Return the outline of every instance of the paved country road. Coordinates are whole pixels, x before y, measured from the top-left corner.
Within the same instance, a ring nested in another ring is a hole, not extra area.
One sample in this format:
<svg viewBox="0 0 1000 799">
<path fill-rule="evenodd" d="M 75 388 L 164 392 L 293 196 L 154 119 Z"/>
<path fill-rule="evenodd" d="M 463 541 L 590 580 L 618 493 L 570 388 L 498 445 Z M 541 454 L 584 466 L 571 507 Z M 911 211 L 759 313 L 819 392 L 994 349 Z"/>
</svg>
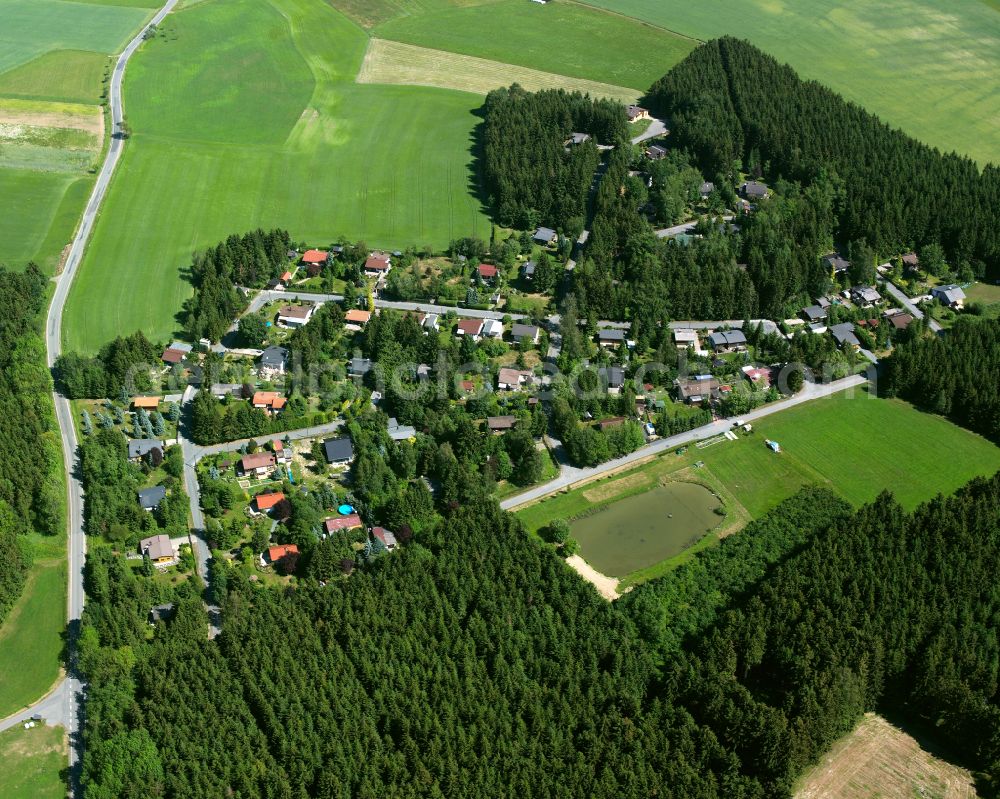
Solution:
<svg viewBox="0 0 1000 799">
<path fill-rule="evenodd" d="M 916 319 L 923 319 L 925 315 L 910 299 L 905 293 L 889 280 L 883 279 L 883 286 L 893 298 L 897 301 Z M 928 318 L 928 325 L 929 329 L 936 333 L 940 333 L 942 329 L 941 325 L 937 321 L 932 318 Z"/>
<path fill-rule="evenodd" d="M 590 468 L 563 466 L 557 478 L 501 502 L 502 509 L 511 510 L 568 488 L 583 480 L 588 480 L 669 450 L 723 433 L 733 427 L 734 419 L 723 419 L 672 437 L 660 439 L 627 455 Z M 740 421 L 751 422 L 766 416 L 804 403 L 858 387 L 868 382 L 868 378 L 862 375 L 855 375 L 826 384 L 806 383 L 803 389 L 795 396 L 767 404 L 739 417 Z"/>
<path fill-rule="evenodd" d="M 74 645 L 84 604 L 83 568 L 86 551 L 86 542 L 83 524 L 83 490 L 76 473 L 77 438 L 69 400 L 56 391 L 54 397 L 56 416 L 60 429 L 68 492 L 68 648 L 70 653 L 66 678 L 44 698 L 30 707 L 0 722 L 0 729 L 5 729 L 38 712 L 47 722 L 66 726 L 70 741 L 69 763 L 70 769 L 69 791 L 71 795 L 79 795 L 79 770 L 82 745 L 80 730 L 85 689 L 76 670 Z M 117 59 L 110 82 L 109 99 L 112 123 L 112 134 L 108 151 L 74 238 L 62 272 L 56 279 L 56 285 L 46 322 L 47 363 L 51 369 L 61 352 L 61 323 L 65 302 L 114 171 L 123 150 L 124 140 L 119 136 L 123 119 L 122 96 L 122 80 L 127 62 L 141 44 L 146 27 L 159 23 L 179 0 L 168 0 L 142 31 L 131 40 Z"/>
</svg>

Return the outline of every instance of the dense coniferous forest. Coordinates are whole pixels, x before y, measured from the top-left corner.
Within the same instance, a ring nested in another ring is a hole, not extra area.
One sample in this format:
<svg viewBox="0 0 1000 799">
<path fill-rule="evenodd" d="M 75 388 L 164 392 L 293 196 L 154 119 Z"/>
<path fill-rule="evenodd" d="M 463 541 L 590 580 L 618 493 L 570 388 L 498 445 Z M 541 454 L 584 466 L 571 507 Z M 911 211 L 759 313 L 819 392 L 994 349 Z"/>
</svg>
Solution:
<svg viewBox="0 0 1000 799">
<path fill-rule="evenodd" d="M 47 297 L 47 281 L 36 265 L 30 263 L 22 273 L 0 268 L 0 283 L 4 288 L 8 307 L 0 322 L 0 500 L 0 621 L 20 594 L 31 558 L 30 550 L 19 536 L 32 531 L 50 535 L 63 534 L 64 508 L 62 482 L 58 476 L 62 469 L 62 456 L 51 397 L 51 379 L 45 364 L 44 344 L 41 335 L 41 316 Z"/>
<path fill-rule="evenodd" d="M 108 343 L 94 356 L 85 356 L 71 352 L 59 356 L 54 366 L 54 375 L 61 392 L 70 399 L 91 398 L 117 398 L 148 390 L 151 386 L 149 371 L 161 365 L 161 350 L 148 340 L 140 330 L 129 336 L 119 337 Z"/>
<path fill-rule="evenodd" d="M 808 186 L 824 174 L 836 177 L 843 189 L 837 206 L 838 238 L 843 241 L 865 240 L 884 256 L 932 243 L 942 244 L 951 263 L 969 262 L 976 272 L 1000 273 L 1000 168 L 992 165 L 981 170 L 971 159 L 953 154 L 944 154 L 905 135 L 817 82 L 801 80 L 793 70 L 744 41 L 726 37 L 700 46 L 652 87 L 648 98 L 654 110 L 671 119 L 671 144 L 691 151 L 705 174 L 730 173 L 734 162 L 749 163 L 771 179 L 779 177 Z"/>
<path fill-rule="evenodd" d="M 559 230 L 572 239 L 584 228 L 587 194 L 600 159 L 595 143 L 621 144 L 627 141 L 628 131 L 626 115 L 620 104 L 609 100 L 595 100 L 578 92 L 552 90 L 530 93 L 515 84 L 509 88 L 493 90 L 486 98 L 483 173 L 497 219 L 501 224 L 527 229 L 543 225 Z M 577 145 L 565 146 L 573 132 L 590 134 L 590 140 Z"/>
<path fill-rule="evenodd" d="M 214 247 L 194 255 L 191 267 L 191 278 L 195 291 L 186 308 L 187 316 L 186 331 L 191 340 L 197 341 L 204 337 L 214 342 L 219 340 L 237 317 L 247 307 L 247 301 L 238 287 L 263 288 L 269 280 L 279 277 L 288 267 L 288 251 L 291 243 L 287 231 L 275 229 L 267 232 L 260 229 L 241 235 L 233 235 Z"/>
<path fill-rule="evenodd" d="M 205 641 L 206 620 L 197 600 L 181 598 L 177 616 L 147 641 L 143 624 L 153 588 L 101 556 L 87 568 L 97 601 L 88 605 L 82 659 L 97 686 L 89 701 L 85 774 L 88 795 L 325 797 L 555 795 L 565 796 L 788 797 L 793 779 L 868 710 L 889 708 L 935 728 L 977 770 L 987 796 L 1000 760 L 1000 714 L 996 705 L 999 644 L 994 619 L 1000 598 L 992 576 L 1000 548 L 1000 483 L 1000 478 L 975 481 L 952 497 L 939 498 L 907 515 L 887 494 L 854 514 L 830 492 L 808 489 L 727 542 L 614 606 L 605 603 L 552 553 L 488 500 L 458 507 L 395 554 L 384 555 L 323 586 L 305 581 L 295 590 L 277 591 L 229 574 L 222 636 Z M 126 646 L 135 662 L 118 655 Z"/>
<path fill-rule="evenodd" d="M 900 396 L 929 411 L 948 416 L 956 422 L 1000 444 L 1000 320 L 980 320 L 973 317 L 960 320 L 945 336 L 916 337 L 896 347 L 891 356 L 884 360 L 884 372 L 879 387 L 880 393 Z"/>
</svg>

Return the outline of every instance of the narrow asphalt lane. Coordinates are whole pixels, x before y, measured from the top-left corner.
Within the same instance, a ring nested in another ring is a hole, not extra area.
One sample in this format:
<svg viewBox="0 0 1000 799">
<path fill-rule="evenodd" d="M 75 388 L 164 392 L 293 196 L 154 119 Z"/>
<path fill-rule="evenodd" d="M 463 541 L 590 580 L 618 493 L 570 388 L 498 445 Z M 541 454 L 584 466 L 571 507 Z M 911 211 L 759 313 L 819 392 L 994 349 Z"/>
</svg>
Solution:
<svg viewBox="0 0 1000 799">
<path fill-rule="evenodd" d="M 56 418 L 60 429 L 67 486 L 68 582 L 67 610 L 69 659 L 66 679 L 37 704 L 21 712 L 29 716 L 39 711 L 49 722 L 62 724 L 67 730 L 70 740 L 69 763 L 69 795 L 79 794 L 79 770 L 82 751 L 81 724 L 85 687 L 79 679 L 75 661 L 75 640 L 85 601 L 83 575 L 86 541 L 83 523 L 83 491 L 76 470 L 78 444 L 72 411 L 69 400 L 54 390 Z M 116 61 L 109 88 L 109 102 L 112 124 L 109 148 L 71 245 L 63 270 L 56 279 L 56 285 L 46 322 L 47 363 L 51 369 L 61 352 L 61 323 L 66 299 L 90 237 L 94 223 L 123 150 L 124 142 L 120 135 L 123 118 L 122 80 L 128 61 L 141 44 L 148 25 L 158 24 L 174 7 L 179 0 L 169 0 L 127 45 Z"/>
<path fill-rule="evenodd" d="M 642 142 L 669 133 L 666 122 L 667 121 L 656 118 L 652 118 L 650 126 L 641 134 L 631 139 L 631 144 L 638 144 Z"/>
<path fill-rule="evenodd" d="M 735 419 L 722 419 L 675 436 L 660 439 L 629 454 L 591 468 L 563 467 L 557 478 L 501 502 L 502 509 L 512 510 L 568 488 L 584 480 L 589 480 L 677 447 L 693 443 L 725 432 L 733 427 Z M 765 405 L 738 418 L 742 422 L 750 422 L 804 403 L 856 388 L 869 382 L 865 375 L 855 375 L 825 384 L 807 383 L 797 395 Z"/>
<path fill-rule="evenodd" d="M 925 315 L 910 299 L 906 294 L 893 283 L 887 280 L 883 280 L 883 286 L 889 294 L 907 310 L 915 319 L 923 319 Z M 929 329 L 936 333 L 940 333 L 942 329 L 941 325 L 937 321 L 932 318 L 928 318 L 928 325 Z"/>
</svg>

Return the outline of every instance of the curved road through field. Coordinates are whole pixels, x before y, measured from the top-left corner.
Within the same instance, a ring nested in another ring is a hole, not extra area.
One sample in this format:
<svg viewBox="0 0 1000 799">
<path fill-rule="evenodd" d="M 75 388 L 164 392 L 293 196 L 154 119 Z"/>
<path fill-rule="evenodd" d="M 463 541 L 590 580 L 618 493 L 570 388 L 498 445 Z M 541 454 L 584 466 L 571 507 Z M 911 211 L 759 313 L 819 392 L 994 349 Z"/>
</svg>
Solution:
<svg viewBox="0 0 1000 799">
<path fill-rule="evenodd" d="M 74 647 L 85 600 L 83 578 L 86 541 L 83 524 L 83 491 L 76 470 L 77 439 L 72 410 L 68 399 L 55 390 L 54 397 L 56 416 L 60 429 L 68 492 L 68 644 L 70 654 L 66 678 L 54 687 L 48 695 L 30 707 L 0 722 L 0 729 L 5 729 L 37 713 L 47 722 L 65 725 L 70 741 L 69 765 L 70 769 L 69 791 L 71 795 L 79 794 L 79 773 L 82 744 L 81 733 L 82 703 L 86 690 L 76 669 Z M 50 368 L 61 353 L 61 322 L 66 299 L 89 239 L 94 223 L 123 150 L 124 140 L 120 136 L 123 121 L 122 80 L 127 62 L 140 46 L 147 26 L 158 24 L 174 7 L 179 0 L 169 0 L 127 45 L 116 61 L 110 82 L 109 97 L 112 125 L 112 134 L 108 151 L 73 241 L 62 273 L 56 279 L 56 286 L 46 321 L 47 362 Z"/>
</svg>

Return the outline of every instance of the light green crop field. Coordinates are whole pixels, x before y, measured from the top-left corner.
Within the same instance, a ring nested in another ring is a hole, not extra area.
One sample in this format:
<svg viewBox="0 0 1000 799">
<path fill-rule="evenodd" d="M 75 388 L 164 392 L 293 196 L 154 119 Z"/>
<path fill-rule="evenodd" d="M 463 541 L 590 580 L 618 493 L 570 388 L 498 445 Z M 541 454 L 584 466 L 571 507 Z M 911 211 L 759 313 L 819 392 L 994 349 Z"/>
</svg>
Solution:
<svg viewBox="0 0 1000 799">
<path fill-rule="evenodd" d="M 491 4 L 453 7 L 399 17 L 376 27 L 374 32 L 377 37 L 513 64 L 538 70 L 638 89 L 642 92 L 691 51 L 697 42 L 655 26 L 573 3 L 559 2 L 543 4 L 514 0 L 502 0 Z"/>
<path fill-rule="evenodd" d="M 84 50 L 107 54 L 119 51 L 133 34 L 151 15 L 151 9 L 129 7 L 125 5 L 67 2 L 63 0 L 0 0 L 0 19 L 4 20 L 0 28 L 0 74 L 49 52 L 61 50 Z"/>
<path fill-rule="evenodd" d="M 996 6 L 977 0 L 955 0 L 946 4 L 933 0 L 837 0 L 800 0 L 791 3 L 786 0 L 587 0 L 588 4 L 624 14 L 704 40 L 727 34 L 744 38 L 791 65 L 804 77 L 818 80 L 919 139 L 947 151 L 956 150 L 984 163 L 1000 161 L 1000 15 Z"/>
<path fill-rule="evenodd" d="M 64 198 L 68 197 L 70 188 L 78 181 L 89 184 L 88 180 L 65 173 L 19 169 L 0 168 L 0 197 L 4 197 L 4 209 L 0 216 L 0 264 L 6 264 L 14 268 L 21 268 L 30 260 L 42 255 L 38 265 L 48 264 L 47 270 L 51 271 L 61 249 L 67 242 L 82 208 L 82 202 L 75 206 L 74 219 L 67 234 L 65 225 L 61 226 L 66 240 L 49 241 L 49 235 L 61 214 Z"/>
<path fill-rule="evenodd" d="M 158 36 L 131 62 L 126 76 L 125 101 L 132 133 L 65 309 L 64 331 L 68 348 L 93 352 L 112 337 L 141 328 L 153 339 L 165 339 L 178 329 L 177 313 L 192 289 L 182 276 L 193 251 L 256 226 L 287 228 L 296 240 L 331 241 L 342 235 L 378 246 L 431 245 L 443 249 L 451 239 L 468 235 L 489 236 L 490 224 L 474 191 L 473 134 L 481 98 L 468 93 L 420 87 L 356 84 L 368 39 L 362 30 L 321 0 L 236 0 L 193 4 L 167 18 Z"/>
<path fill-rule="evenodd" d="M 81 50 L 59 50 L 46 53 L 26 63 L 0 74 L 0 92 L 1 96 L 96 104 L 100 102 L 103 89 L 102 83 L 106 69 L 110 63 L 109 56 L 103 53 Z"/>
<path fill-rule="evenodd" d="M 685 455 L 666 454 L 635 470 L 542 501 L 516 512 L 529 529 L 536 532 L 554 518 L 573 518 L 605 503 L 600 496 L 626 497 L 650 488 L 657 478 L 689 467 L 701 460 L 705 466 L 690 473 L 720 480 L 721 486 L 756 519 L 807 484 L 826 485 L 856 506 L 872 500 L 883 490 L 890 490 L 908 510 L 940 493 L 950 493 L 974 477 L 993 474 L 1000 469 L 1000 447 L 940 417 L 922 413 L 903 401 L 875 399 L 863 391 L 851 396 L 843 394 L 806 403 L 757 421 L 752 434 L 701 449 L 690 447 Z M 783 451 L 774 454 L 765 445 L 765 439 L 777 440 Z M 611 487 L 615 480 L 623 480 L 621 492 Z M 594 487 L 609 487 L 595 492 Z"/>
<path fill-rule="evenodd" d="M 40 724 L 28 730 L 19 726 L 0 734 L 0 781 L 5 799 L 61 799 L 66 796 L 67 787 L 61 776 L 68 763 L 68 753 L 66 741 L 66 731 L 60 727 L 50 727 Z"/>
<path fill-rule="evenodd" d="M 47 692 L 58 678 L 66 621 L 66 563 L 65 558 L 38 560 L 33 567 L 22 595 L 0 628 L 0 719 L 34 702 Z M 6 784 L 0 778 L 0 786 Z"/>
</svg>

